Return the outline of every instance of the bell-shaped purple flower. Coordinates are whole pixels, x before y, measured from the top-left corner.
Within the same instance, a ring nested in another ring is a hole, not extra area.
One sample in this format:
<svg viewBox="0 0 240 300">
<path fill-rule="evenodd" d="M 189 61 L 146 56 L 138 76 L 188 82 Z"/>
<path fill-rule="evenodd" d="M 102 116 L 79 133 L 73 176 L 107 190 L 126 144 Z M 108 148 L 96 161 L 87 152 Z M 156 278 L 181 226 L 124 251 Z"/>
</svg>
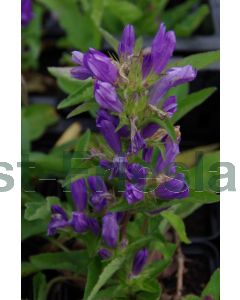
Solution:
<svg viewBox="0 0 240 300">
<path fill-rule="evenodd" d="M 23 27 L 27 26 L 32 19 L 33 17 L 32 5 L 32 1 L 30 0 L 21 0 L 21 24 Z"/>
<path fill-rule="evenodd" d="M 92 204 L 95 211 L 101 211 L 106 207 L 107 203 L 107 195 L 108 193 L 107 188 L 103 180 L 100 176 L 92 176 L 88 177 L 88 183 L 91 190 L 92 194 L 90 199 Z"/>
<path fill-rule="evenodd" d="M 108 82 L 96 81 L 94 87 L 94 95 L 97 102 L 100 106 L 100 107 L 110 111 L 117 112 L 119 113 L 123 111 L 123 106 L 117 95 L 116 91 L 114 86 L 113 86 L 109 83 Z"/>
<path fill-rule="evenodd" d="M 111 248 L 116 248 L 118 242 L 119 236 L 119 226 L 117 221 L 116 214 L 112 213 L 108 213 L 103 217 L 102 228 L 102 237 L 107 246 L 108 246 Z"/>
<path fill-rule="evenodd" d="M 85 181 L 83 178 L 81 178 L 71 183 L 70 188 L 71 188 L 71 192 L 75 206 L 76 210 L 81 212 L 85 210 L 87 206 L 87 189 Z"/>
<path fill-rule="evenodd" d="M 52 205 L 51 209 L 52 215 L 51 221 L 49 222 L 48 227 L 48 235 L 51 236 L 55 234 L 56 234 L 57 230 L 61 228 L 65 228 L 65 227 L 69 226 L 68 218 L 66 212 L 58 205 Z"/>
<path fill-rule="evenodd" d="M 186 183 L 184 175 L 180 173 L 175 176 L 175 177 L 168 180 L 163 183 L 160 184 L 155 191 L 155 195 L 159 198 L 164 200 L 179 199 L 185 198 L 188 197 L 189 193 L 189 188 L 187 183 Z"/>
<path fill-rule="evenodd" d="M 146 147 L 143 149 L 142 156 L 143 160 L 147 163 L 150 163 L 152 161 L 153 151 L 153 147 Z"/>
<path fill-rule="evenodd" d="M 144 193 L 140 188 L 139 186 L 130 183 L 126 183 L 125 191 L 124 196 L 128 203 L 129 204 L 133 204 L 138 202 L 144 199 Z"/>
<path fill-rule="evenodd" d="M 189 82 L 195 79 L 196 75 L 196 71 L 192 66 L 188 65 L 187 66 L 181 67 L 176 67 L 169 70 L 166 75 L 165 75 L 155 83 L 155 84 L 150 92 L 150 99 L 149 103 L 153 105 L 158 105 L 159 102 L 162 98 L 169 90 L 171 88 L 181 84 Z"/>
<path fill-rule="evenodd" d="M 101 248 L 100 250 L 99 248 L 98 255 L 102 258 L 100 259 L 105 260 L 109 259 L 112 255 L 112 254 L 109 250 L 105 248 Z"/>
<path fill-rule="evenodd" d="M 121 143 L 119 134 L 116 131 L 115 125 L 114 124 L 110 118 L 100 113 L 98 113 L 96 123 L 97 127 L 100 131 L 104 137 L 108 144 L 116 154 L 122 153 L 121 152 Z"/>
<path fill-rule="evenodd" d="M 70 224 L 77 233 L 83 233 L 89 230 L 89 222 L 88 218 L 84 213 L 80 212 L 73 212 L 72 215 L 72 219 L 70 220 Z"/>
<path fill-rule="evenodd" d="M 162 22 L 160 26 L 160 27 L 153 41 L 152 46 L 151 52 L 152 58 L 153 69 L 156 74 L 160 74 L 163 70 L 167 64 L 169 60 L 172 55 L 176 45 L 176 40 L 175 33 L 172 31 L 166 32 L 166 28 L 164 24 Z"/>
<path fill-rule="evenodd" d="M 177 110 L 177 103 L 176 96 L 171 96 L 167 98 L 164 103 L 162 107 L 163 111 L 167 113 L 169 117 L 172 117 L 173 115 Z"/>
<path fill-rule="evenodd" d="M 135 276 L 139 275 L 141 272 L 143 268 L 146 263 L 148 256 L 148 251 L 145 247 L 144 249 L 139 250 L 135 255 L 133 262 L 132 270 L 132 274 Z"/>
<path fill-rule="evenodd" d="M 84 53 L 83 63 L 86 68 L 91 72 L 93 78 L 95 78 L 98 80 L 112 84 L 116 82 L 118 75 L 118 70 L 117 66 L 113 63 L 109 57 L 99 51 L 96 50 L 91 48 L 85 55 Z"/>
<path fill-rule="evenodd" d="M 134 54 L 133 53 L 134 48 L 135 44 L 135 31 L 133 26 L 132 25 L 128 25 L 124 28 L 123 32 L 120 43 L 119 42 L 118 53 L 120 57 L 122 57 L 130 55 Z"/>
<path fill-rule="evenodd" d="M 82 80 L 86 80 L 87 78 L 91 77 L 91 73 L 88 69 L 83 66 L 76 66 L 78 67 L 73 67 L 70 72 L 72 77 L 76 79 Z"/>
<path fill-rule="evenodd" d="M 140 132 L 141 131 L 136 131 L 136 132 L 132 138 L 131 141 L 131 153 L 135 154 L 139 151 L 145 147 L 145 142 Z"/>
<path fill-rule="evenodd" d="M 72 61 L 77 64 L 79 64 L 79 66 L 75 67 L 72 68 L 70 72 L 72 77 L 76 79 L 82 80 L 86 80 L 87 78 L 92 77 L 92 73 L 85 65 L 84 67 L 84 63 L 83 58 L 84 60 L 84 54 L 81 52 L 77 51 L 73 51 L 72 54 Z"/>
</svg>

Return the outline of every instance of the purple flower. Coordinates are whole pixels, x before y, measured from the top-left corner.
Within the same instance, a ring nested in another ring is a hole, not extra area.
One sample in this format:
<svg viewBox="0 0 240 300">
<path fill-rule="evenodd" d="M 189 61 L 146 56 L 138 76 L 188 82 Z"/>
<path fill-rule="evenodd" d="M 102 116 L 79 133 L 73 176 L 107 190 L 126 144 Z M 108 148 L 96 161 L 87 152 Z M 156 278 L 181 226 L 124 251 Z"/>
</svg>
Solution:
<svg viewBox="0 0 240 300">
<path fill-rule="evenodd" d="M 93 218 L 88 218 L 88 224 L 89 228 L 95 235 L 99 235 L 100 233 L 100 228 L 99 224 L 97 220 Z"/>
<path fill-rule="evenodd" d="M 102 110 L 97 114 L 96 124 L 98 128 L 106 140 L 109 145 L 116 154 L 122 153 L 121 152 L 121 143 L 119 134 L 116 131 L 115 125 L 109 115 L 101 113 L 103 111 Z"/>
<path fill-rule="evenodd" d="M 135 185 L 130 183 L 126 183 L 125 191 L 124 195 L 128 203 L 129 204 L 133 204 L 138 202 L 144 199 L 144 192 L 140 190 L 140 188 Z"/>
<path fill-rule="evenodd" d="M 70 72 L 72 77 L 76 79 L 82 80 L 86 80 L 87 78 L 91 77 L 91 73 L 88 69 L 83 66 L 80 66 L 72 68 Z"/>
<path fill-rule="evenodd" d="M 90 48 L 88 52 L 84 54 L 83 61 L 84 66 L 91 72 L 93 78 L 95 78 L 98 80 L 112 84 L 116 82 L 118 75 L 118 70 L 117 66 L 113 63 L 109 57 L 97 50 Z"/>
<path fill-rule="evenodd" d="M 143 268 L 146 263 L 148 256 L 148 251 L 145 247 L 144 249 L 139 250 L 135 255 L 133 262 L 132 270 L 132 274 L 135 276 L 139 275 L 141 272 Z"/>
<path fill-rule="evenodd" d="M 166 171 L 168 171 L 168 173 L 171 173 L 173 165 L 172 164 L 179 153 L 179 144 L 178 142 L 174 142 L 170 137 L 167 137 L 165 141 L 165 160 L 160 152 L 159 156 L 158 154 L 157 162 L 155 170 L 156 174 L 161 173 L 165 170 Z M 170 168 L 167 170 L 164 169 L 168 167 Z"/>
<path fill-rule="evenodd" d="M 142 69 L 142 76 L 144 80 L 148 75 L 150 72 L 152 68 L 152 56 L 150 52 L 148 53 L 147 53 L 143 56 Z"/>
<path fill-rule="evenodd" d="M 107 203 L 107 198 L 108 192 L 105 184 L 103 180 L 100 176 L 92 176 L 88 177 L 88 183 L 91 190 L 92 194 L 90 199 L 92 204 L 95 211 L 101 211 L 106 207 Z"/>
<path fill-rule="evenodd" d="M 73 212 L 72 214 L 72 218 L 70 222 L 70 224 L 77 233 L 83 233 L 87 231 L 88 231 L 89 227 L 88 218 L 84 213 L 80 212 Z"/>
<path fill-rule="evenodd" d="M 81 178 L 71 183 L 70 189 L 71 187 L 71 192 L 74 202 L 76 209 L 76 210 L 81 212 L 85 210 L 87 206 L 87 189 L 85 181 L 83 178 Z"/>
<path fill-rule="evenodd" d="M 32 19 L 33 18 L 32 5 L 32 4 L 31 0 L 21 0 L 21 24 L 23 27 L 27 26 Z"/>
<path fill-rule="evenodd" d="M 176 96 L 171 96 L 167 98 L 164 103 L 162 107 L 163 111 L 167 113 L 168 113 L 169 118 L 170 116 L 171 118 L 176 111 L 177 111 L 177 103 Z"/>
<path fill-rule="evenodd" d="M 158 198 L 166 200 L 176 199 L 180 199 L 188 197 L 189 193 L 189 188 L 182 173 L 180 173 L 175 176 L 175 178 L 171 178 L 163 183 L 160 184 L 155 191 L 155 194 Z"/>
<path fill-rule="evenodd" d="M 171 88 L 184 83 L 189 82 L 195 79 L 196 75 L 196 71 L 192 66 L 188 65 L 184 67 L 178 67 L 168 70 L 167 74 L 157 81 L 150 92 L 150 99 L 149 103 L 153 105 L 158 105 L 159 102 L 162 98 L 169 90 Z"/>
<path fill-rule="evenodd" d="M 121 40 L 119 44 L 118 51 L 119 56 L 122 57 L 120 56 L 132 55 L 133 53 L 134 48 L 135 44 L 135 31 L 133 26 L 132 25 L 128 25 L 124 28 Z"/>
<path fill-rule="evenodd" d="M 158 124 L 154 123 L 150 123 L 144 127 L 141 132 L 144 139 L 149 138 L 161 127 Z"/>
<path fill-rule="evenodd" d="M 94 95 L 97 102 L 100 106 L 101 107 L 110 111 L 116 112 L 120 112 L 119 113 L 123 111 L 123 106 L 117 95 L 115 88 L 109 83 L 108 82 L 96 81 L 94 85 Z"/>
<path fill-rule="evenodd" d="M 102 249 L 99 249 L 98 253 L 101 258 L 101 259 L 105 260 L 109 259 L 112 255 L 112 254 L 109 250 L 105 248 L 100 248 Z"/>
<path fill-rule="evenodd" d="M 145 185 L 146 181 L 146 178 L 148 173 L 147 169 L 139 164 L 135 163 L 131 164 L 128 164 L 127 167 L 127 178 L 132 181 L 132 182 L 137 184 L 140 186 L 141 186 Z"/>
<path fill-rule="evenodd" d="M 145 147 L 145 142 L 140 132 L 141 131 L 136 131 L 136 132 L 132 138 L 131 141 L 131 153 L 135 154 L 136 153 Z"/>
<path fill-rule="evenodd" d="M 143 149 L 142 156 L 143 160 L 147 163 L 150 163 L 152 159 L 153 153 L 153 147 L 146 147 Z"/>
<path fill-rule="evenodd" d="M 166 32 L 166 28 L 163 22 L 160 26 L 158 31 L 153 41 L 152 46 L 151 52 L 152 58 L 153 69 L 156 74 L 160 74 L 167 64 L 169 60 L 172 55 L 176 45 L 176 40 L 175 33 L 172 31 Z"/>
<path fill-rule="evenodd" d="M 51 209 L 52 213 L 52 217 L 51 220 L 48 225 L 48 235 L 51 236 L 55 234 L 56 234 L 57 230 L 61 228 L 67 227 L 69 224 L 67 215 L 65 211 L 58 205 L 52 205 Z"/>
<path fill-rule="evenodd" d="M 119 227 L 116 216 L 114 213 L 108 213 L 103 217 L 102 230 L 102 237 L 107 246 L 114 248 L 117 246 L 119 235 Z"/>
</svg>

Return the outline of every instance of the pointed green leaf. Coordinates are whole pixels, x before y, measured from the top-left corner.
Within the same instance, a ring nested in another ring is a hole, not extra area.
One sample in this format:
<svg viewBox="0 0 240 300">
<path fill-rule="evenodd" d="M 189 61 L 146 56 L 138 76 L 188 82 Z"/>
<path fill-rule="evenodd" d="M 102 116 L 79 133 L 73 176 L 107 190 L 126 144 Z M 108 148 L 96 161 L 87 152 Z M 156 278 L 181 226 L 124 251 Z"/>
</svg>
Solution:
<svg viewBox="0 0 240 300">
<path fill-rule="evenodd" d="M 178 102 L 178 106 L 177 111 L 173 116 L 172 118 L 172 122 L 175 123 L 192 110 L 196 107 L 198 106 L 208 99 L 216 90 L 216 88 L 214 87 L 209 87 L 211 88 L 206 88 L 197 92 L 190 94 L 184 99 Z"/>
<path fill-rule="evenodd" d="M 85 112 L 92 110 L 98 110 L 96 109 L 100 106 L 94 101 L 88 101 L 90 102 L 86 102 L 82 104 L 77 107 L 69 114 L 68 114 L 67 118 L 70 118 Z"/>
<path fill-rule="evenodd" d="M 187 236 L 184 223 L 182 219 L 177 215 L 173 213 L 174 212 L 168 210 L 161 213 L 161 214 L 170 224 L 175 230 L 176 231 L 178 235 L 180 240 L 183 242 L 187 244 L 191 242 L 190 241 Z"/>
</svg>

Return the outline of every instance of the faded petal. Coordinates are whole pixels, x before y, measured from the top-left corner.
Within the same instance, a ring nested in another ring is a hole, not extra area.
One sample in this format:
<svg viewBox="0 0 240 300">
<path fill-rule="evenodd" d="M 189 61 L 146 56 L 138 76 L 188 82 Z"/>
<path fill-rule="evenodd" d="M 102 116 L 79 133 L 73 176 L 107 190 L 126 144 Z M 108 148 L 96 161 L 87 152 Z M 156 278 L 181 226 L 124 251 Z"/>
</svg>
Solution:
<svg viewBox="0 0 240 300">
<path fill-rule="evenodd" d="M 82 65 L 83 65 L 83 61 L 84 55 L 82 52 L 78 51 L 73 51 L 72 54 L 72 61 L 77 64 Z"/>
</svg>

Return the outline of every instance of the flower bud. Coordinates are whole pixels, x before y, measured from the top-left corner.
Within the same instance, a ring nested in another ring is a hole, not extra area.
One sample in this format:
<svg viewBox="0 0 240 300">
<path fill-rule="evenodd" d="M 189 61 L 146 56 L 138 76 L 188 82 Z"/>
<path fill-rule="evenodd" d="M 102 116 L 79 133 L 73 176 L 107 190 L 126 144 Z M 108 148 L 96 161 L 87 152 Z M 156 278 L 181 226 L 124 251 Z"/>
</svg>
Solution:
<svg viewBox="0 0 240 300">
<path fill-rule="evenodd" d="M 145 247 L 144 249 L 139 250 L 136 254 L 133 261 L 132 272 L 133 275 L 136 276 L 140 274 L 143 268 L 146 263 L 148 256 L 148 251 Z"/>
<path fill-rule="evenodd" d="M 83 178 L 81 178 L 71 183 L 70 187 L 71 191 L 76 210 L 81 212 L 85 210 L 87 206 L 87 189 L 85 181 Z"/>
<path fill-rule="evenodd" d="M 112 248 L 116 248 L 118 242 L 119 234 L 119 226 L 117 222 L 116 215 L 113 213 L 108 213 L 103 217 L 102 232 L 102 237 L 107 246 L 111 247 Z"/>
<path fill-rule="evenodd" d="M 133 52 L 135 44 L 135 33 L 134 28 L 132 25 L 128 25 L 124 28 L 123 32 L 120 43 L 119 42 L 118 53 L 120 57 L 122 56 L 131 55 L 133 54 Z"/>
</svg>

